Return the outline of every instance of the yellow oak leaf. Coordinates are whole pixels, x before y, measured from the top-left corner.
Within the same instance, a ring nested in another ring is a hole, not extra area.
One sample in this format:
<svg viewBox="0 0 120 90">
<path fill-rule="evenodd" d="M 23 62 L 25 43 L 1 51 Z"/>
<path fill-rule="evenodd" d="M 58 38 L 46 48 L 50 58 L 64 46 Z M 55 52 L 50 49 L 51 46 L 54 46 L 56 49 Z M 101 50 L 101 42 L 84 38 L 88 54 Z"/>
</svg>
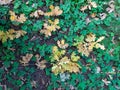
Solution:
<svg viewBox="0 0 120 90">
<path fill-rule="evenodd" d="M 58 47 L 57 46 L 53 46 L 52 51 L 53 54 L 52 57 L 53 60 L 57 60 L 58 61 L 61 56 L 65 54 L 65 50 L 58 50 Z"/>
<path fill-rule="evenodd" d="M 51 11 L 49 12 L 47 12 L 43 15 L 48 16 L 57 16 L 61 15 L 63 11 L 58 7 L 60 6 L 55 6 L 55 7 L 52 5 L 49 7 Z"/>
<path fill-rule="evenodd" d="M 76 63 L 73 62 L 66 56 L 61 59 L 55 64 L 53 64 L 52 71 L 55 75 L 58 75 L 59 73 L 63 73 L 67 71 L 71 73 L 73 72 L 76 73 L 80 71 L 80 66 Z"/>
<path fill-rule="evenodd" d="M 27 18 L 26 19 L 25 14 L 20 14 L 20 16 L 18 16 L 14 13 L 16 12 L 10 11 L 9 10 L 10 15 L 10 19 L 11 21 L 15 21 L 20 23 L 24 23 L 25 22 Z"/>
<path fill-rule="evenodd" d="M 82 53 L 82 55 L 89 56 L 90 54 L 93 51 L 93 48 L 99 49 L 98 48 L 102 49 L 103 50 L 105 49 L 104 45 L 102 45 L 100 43 L 105 38 L 104 36 L 101 37 L 97 41 L 95 41 L 96 40 L 96 36 L 93 34 L 91 33 L 86 36 L 85 41 L 82 42 L 79 42 L 79 44 L 77 45 L 78 51 L 79 53 Z M 85 42 L 86 41 L 86 42 Z"/>
<path fill-rule="evenodd" d="M 41 31 L 40 29 L 40 33 L 46 34 L 45 35 L 46 37 L 51 36 L 51 34 L 52 32 L 58 30 L 56 29 L 60 29 L 59 25 L 58 27 L 59 21 L 59 19 L 55 19 L 54 21 L 50 20 L 48 20 L 48 23 L 44 23 L 44 27 Z"/>
<path fill-rule="evenodd" d="M 9 30 L 5 32 L 1 31 L 0 32 L 0 39 L 2 42 L 3 43 L 7 41 L 7 39 L 14 40 L 12 39 L 18 38 L 26 34 L 26 32 L 21 30 L 16 31 L 13 29 L 9 29 Z"/>
<path fill-rule="evenodd" d="M 90 52 L 87 47 L 87 44 L 83 43 L 79 43 L 77 47 L 78 48 L 78 52 L 81 53 L 83 54 L 81 55 L 89 56 Z"/>
<path fill-rule="evenodd" d="M 80 58 L 79 56 L 75 56 L 77 55 L 73 52 L 71 55 L 71 59 L 73 62 L 77 62 Z"/>
</svg>

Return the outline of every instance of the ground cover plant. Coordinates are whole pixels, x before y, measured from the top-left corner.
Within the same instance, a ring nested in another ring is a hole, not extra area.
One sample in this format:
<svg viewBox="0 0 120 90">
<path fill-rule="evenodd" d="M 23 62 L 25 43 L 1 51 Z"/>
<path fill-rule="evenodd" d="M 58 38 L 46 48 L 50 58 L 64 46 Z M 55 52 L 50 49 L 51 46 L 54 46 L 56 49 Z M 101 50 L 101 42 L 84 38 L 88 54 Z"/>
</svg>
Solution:
<svg viewBox="0 0 120 90">
<path fill-rule="evenodd" d="M 119 90 L 120 88 L 120 0 L 0 0 L 0 90 Z"/>
</svg>

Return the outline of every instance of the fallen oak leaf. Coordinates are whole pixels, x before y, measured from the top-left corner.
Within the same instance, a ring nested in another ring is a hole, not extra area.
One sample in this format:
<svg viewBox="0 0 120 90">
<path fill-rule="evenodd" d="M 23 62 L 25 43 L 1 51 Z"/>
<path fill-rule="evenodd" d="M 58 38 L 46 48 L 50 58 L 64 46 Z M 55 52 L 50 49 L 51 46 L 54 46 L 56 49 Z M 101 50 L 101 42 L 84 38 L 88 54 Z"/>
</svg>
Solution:
<svg viewBox="0 0 120 90">
<path fill-rule="evenodd" d="M 96 37 L 94 34 L 91 33 L 87 35 L 85 41 L 90 42 L 95 41 Z"/>
<path fill-rule="evenodd" d="M 68 46 L 68 44 L 65 44 L 65 40 L 62 39 L 60 42 L 58 39 L 57 43 L 58 47 L 62 48 L 63 49 L 67 48 Z"/>
<path fill-rule="evenodd" d="M 44 27 L 41 31 L 40 29 L 40 33 L 46 34 L 45 35 L 46 37 L 51 36 L 51 34 L 52 32 L 58 30 L 56 29 L 60 29 L 59 25 L 58 27 L 59 21 L 59 19 L 55 19 L 54 21 L 50 20 L 48 20 L 48 23 L 44 23 Z"/>
<path fill-rule="evenodd" d="M 26 19 L 25 14 L 20 14 L 20 16 L 18 16 L 14 13 L 16 12 L 10 11 L 9 10 L 10 15 L 10 19 L 11 21 L 15 21 L 20 23 L 24 23 L 25 22 L 27 18 Z"/>
<path fill-rule="evenodd" d="M 19 60 L 22 65 L 24 66 L 28 65 L 29 62 L 33 56 L 33 54 L 26 54 L 24 57 L 23 55 L 21 60 Z"/>
<path fill-rule="evenodd" d="M 36 65 L 38 69 L 42 69 L 46 68 L 46 64 L 45 66 L 46 63 L 46 60 L 42 60 L 42 61 L 37 60 L 35 64 Z"/>
<path fill-rule="evenodd" d="M 51 6 L 49 7 L 51 11 L 49 12 L 47 12 L 43 15 L 48 16 L 57 16 L 61 15 L 63 11 L 58 7 L 60 6 L 56 6 L 54 7 L 53 5 L 49 5 Z"/>
<path fill-rule="evenodd" d="M 0 0 L 0 5 L 4 5 L 9 4 L 14 0 Z"/>
</svg>

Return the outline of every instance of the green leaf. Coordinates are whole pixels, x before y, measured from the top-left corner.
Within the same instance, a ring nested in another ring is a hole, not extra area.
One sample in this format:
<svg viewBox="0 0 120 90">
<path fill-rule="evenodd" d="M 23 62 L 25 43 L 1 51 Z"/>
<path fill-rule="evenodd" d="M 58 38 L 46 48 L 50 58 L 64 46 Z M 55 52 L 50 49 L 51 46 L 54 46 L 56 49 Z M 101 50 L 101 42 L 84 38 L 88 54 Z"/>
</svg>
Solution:
<svg viewBox="0 0 120 90">
<path fill-rule="evenodd" d="M 118 0 L 119 5 L 120 4 L 120 0 Z"/>
<path fill-rule="evenodd" d="M 42 28 L 43 24 L 43 22 L 39 20 L 37 20 L 35 24 L 33 26 L 33 31 L 38 31 Z"/>
<path fill-rule="evenodd" d="M 20 8 L 18 7 L 20 6 L 22 2 L 20 0 L 16 0 L 14 3 L 14 9 Z"/>
</svg>

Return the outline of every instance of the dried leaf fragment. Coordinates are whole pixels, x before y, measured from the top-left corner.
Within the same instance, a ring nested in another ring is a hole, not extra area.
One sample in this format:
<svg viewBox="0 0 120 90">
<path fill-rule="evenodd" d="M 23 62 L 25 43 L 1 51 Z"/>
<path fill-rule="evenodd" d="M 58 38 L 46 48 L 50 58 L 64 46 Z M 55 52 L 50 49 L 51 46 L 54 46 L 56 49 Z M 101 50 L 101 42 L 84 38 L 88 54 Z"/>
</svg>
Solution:
<svg viewBox="0 0 120 90">
<path fill-rule="evenodd" d="M 44 15 L 44 12 L 41 10 L 37 10 L 29 15 L 31 16 L 29 17 L 34 17 L 39 18 L 39 16 Z"/>
<path fill-rule="evenodd" d="M 4 5 L 12 3 L 10 2 L 14 0 L 0 0 L 0 5 Z"/>
<path fill-rule="evenodd" d="M 42 60 L 42 61 L 37 60 L 35 64 L 36 65 L 38 69 L 42 69 L 46 68 L 46 60 Z"/>
<path fill-rule="evenodd" d="M 97 6 L 96 2 L 90 1 L 92 0 L 87 0 L 88 5 L 87 3 L 87 5 L 81 7 L 80 10 L 84 12 L 84 11 L 88 9 L 91 10 L 92 6 L 93 8 L 97 8 Z"/>
<path fill-rule="evenodd" d="M 87 35 L 85 40 L 88 42 L 90 42 L 95 41 L 96 37 L 94 34 L 91 33 Z"/>
<path fill-rule="evenodd" d="M 68 47 L 68 44 L 65 44 L 65 40 L 62 39 L 60 42 L 58 39 L 57 44 L 60 48 L 64 49 Z"/>
<path fill-rule="evenodd" d="M 108 81 L 106 80 L 108 79 L 102 79 L 102 81 L 103 81 L 105 85 L 108 85 L 112 82 Z"/>
<path fill-rule="evenodd" d="M 40 18 L 38 17 L 41 16 L 41 15 L 44 16 L 57 16 L 61 15 L 63 11 L 58 7 L 60 6 L 56 6 L 50 5 L 49 9 L 50 7 L 50 12 L 45 12 L 41 10 L 37 10 L 29 15 L 32 17 Z"/>
<path fill-rule="evenodd" d="M 29 62 L 33 56 L 33 54 L 27 54 L 24 56 L 22 56 L 22 60 L 20 60 L 20 63 L 24 66 L 28 65 Z"/>
</svg>

